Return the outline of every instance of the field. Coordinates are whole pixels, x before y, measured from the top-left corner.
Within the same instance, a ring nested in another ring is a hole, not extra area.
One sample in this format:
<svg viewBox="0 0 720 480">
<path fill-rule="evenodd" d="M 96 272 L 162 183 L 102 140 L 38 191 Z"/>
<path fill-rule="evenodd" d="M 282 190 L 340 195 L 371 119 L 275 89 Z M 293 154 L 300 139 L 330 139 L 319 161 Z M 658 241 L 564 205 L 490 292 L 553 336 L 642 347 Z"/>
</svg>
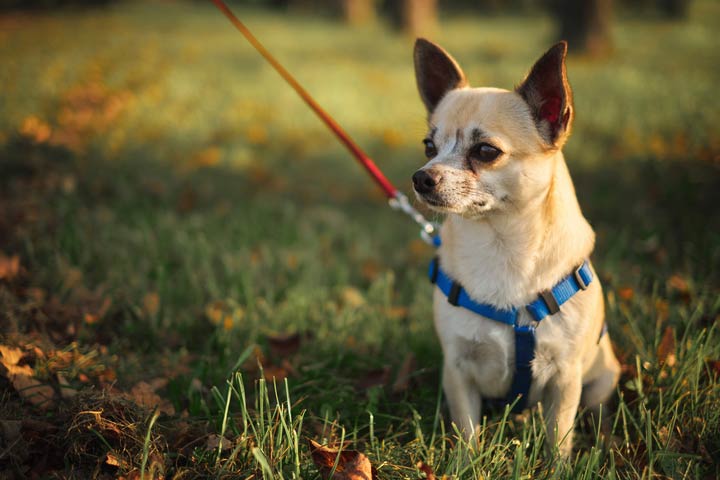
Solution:
<svg viewBox="0 0 720 480">
<path fill-rule="evenodd" d="M 108 9 L 0 15 L 0 354 L 0 478 L 321 478 L 307 441 L 363 451 L 380 479 L 425 479 L 417 463 L 454 478 L 716 478 L 720 473 L 720 107 L 717 93 L 720 3 L 697 0 L 686 22 L 621 14 L 615 22 L 615 54 L 601 62 L 574 56 L 568 64 L 577 110 L 574 131 L 565 151 L 583 209 L 599 236 L 593 262 L 604 284 L 610 333 L 624 371 L 604 426 L 588 415 L 581 416 L 574 457 L 566 462 L 542 453 L 542 414 L 487 412 L 477 452 L 460 442 L 447 421 L 440 388 L 441 353 L 431 325 L 431 286 L 424 276 L 432 251 L 419 240 L 416 226 L 387 207 L 382 195 L 306 107 L 211 5 L 203 3 L 122 3 Z M 370 154 L 393 181 L 409 193 L 411 173 L 423 163 L 424 112 L 415 89 L 411 57 L 412 41 L 381 25 L 350 29 L 331 20 L 236 8 L 236 12 Z M 472 84 L 512 88 L 552 41 L 552 22 L 543 16 L 464 16 L 446 17 L 435 39 L 459 58 Z"/>
</svg>

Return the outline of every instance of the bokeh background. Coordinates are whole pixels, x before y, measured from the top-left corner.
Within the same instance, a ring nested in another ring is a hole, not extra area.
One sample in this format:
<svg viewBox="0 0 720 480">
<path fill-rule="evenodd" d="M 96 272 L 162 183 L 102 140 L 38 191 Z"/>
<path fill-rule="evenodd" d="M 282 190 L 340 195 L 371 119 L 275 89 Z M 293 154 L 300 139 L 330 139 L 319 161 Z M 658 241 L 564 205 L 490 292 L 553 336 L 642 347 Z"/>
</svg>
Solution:
<svg viewBox="0 0 720 480">
<path fill-rule="evenodd" d="M 242 418 L 256 418 L 231 397 L 226 382 L 246 388 L 249 403 L 275 400 L 255 380 L 286 379 L 293 412 L 306 420 L 294 435 L 338 443 L 345 433 L 381 467 L 382 478 L 418 478 L 417 460 L 454 475 L 541 475 L 548 467 L 509 439 L 521 434 L 536 438 L 536 414 L 504 423 L 490 416 L 487 454 L 469 470 L 444 446 L 452 434 L 440 432 L 439 369 L 441 354 L 432 329 L 430 287 L 423 274 L 433 251 L 419 240 L 416 226 L 387 207 L 382 195 L 336 140 L 209 1 L 24 1 L 0 0 L 0 316 L 4 348 L 18 349 L 15 363 L 3 352 L 5 394 L 0 414 L 6 421 L 39 417 L 44 423 L 5 428 L 3 469 L 68 476 L 71 471 L 121 475 L 139 475 L 141 466 L 169 475 L 318 475 L 305 447 L 260 435 L 250 436 Z M 229 2 L 238 16 L 375 160 L 393 182 L 409 194 L 411 174 L 424 163 L 425 114 L 415 88 L 411 45 L 418 34 L 440 43 L 458 59 L 473 86 L 514 87 L 544 51 L 561 37 L 571 40 L 568 70 L 578 114 L 565 152 L 583 210 L 599 235 L 593 261 L 605 286 L 610 331 L 624 366 L 613 424 L 622 446 L 601 448 L 591 428 L 579 437 L 581 455 L 558 475 L 676 476 L 717 474 L 720 422 L 718 322 L 720 283 L 720 101 L 717 93 L 720 4 L 713 0 L 255 0 Z M 162 406 L 156 433 L 144 438 L 153 407 Z M 48 432 L 70 432 L 48 449 Z M 42 402 L 19 383 L 20 368 Z M 100 409 L 108 413 L 90 418 L 81 413 Z M 253 447 L 268 456 L 266 470 Z"/>
</svg>

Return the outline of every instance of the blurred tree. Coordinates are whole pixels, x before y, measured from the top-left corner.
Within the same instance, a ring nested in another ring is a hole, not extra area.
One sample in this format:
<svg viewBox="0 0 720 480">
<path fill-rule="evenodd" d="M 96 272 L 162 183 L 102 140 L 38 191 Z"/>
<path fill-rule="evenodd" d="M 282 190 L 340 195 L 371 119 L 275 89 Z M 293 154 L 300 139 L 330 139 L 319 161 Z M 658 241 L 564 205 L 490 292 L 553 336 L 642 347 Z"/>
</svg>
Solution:
<svg viewBox="0 0 720 480">
<path fill-rule="evenodd" d="M 0 10 L 19 9 L 46 9 L 60 7 L 92 7 L 97 6 L 102 7 L 116 0 L 0 0 Z"/>
<path fill-rule="evenodd" d="M 375 19 L 375 0 L 342 0 L 343 15 L 346 21 L 352 25 L 359 25 L 367 23 Z"/>
<path fill-rule="evenodd" d="M 559 23 L 558 37 L 568 41 L 570 52 L 581 52 L 594 57 L 598 57 L 608 54 L 612 47 L 610 26 L 612 17 L 613 0 L 550 0 L 549 5 L 552 13 Z"/>
<path fill-rule="evenodd" d="M 437 0 L 389 0 L 389 9 L 391 18 L 395 26 L 412 36 L 417 36 L 426 35 L 437 28 Z"/>
<path fill-rule="evenodd" d="M 658 0 L 658 5 L 662 12 L 668 16 L 674 18 L 687 18 L 691 1 L 689 0 Z"/>
</svg>

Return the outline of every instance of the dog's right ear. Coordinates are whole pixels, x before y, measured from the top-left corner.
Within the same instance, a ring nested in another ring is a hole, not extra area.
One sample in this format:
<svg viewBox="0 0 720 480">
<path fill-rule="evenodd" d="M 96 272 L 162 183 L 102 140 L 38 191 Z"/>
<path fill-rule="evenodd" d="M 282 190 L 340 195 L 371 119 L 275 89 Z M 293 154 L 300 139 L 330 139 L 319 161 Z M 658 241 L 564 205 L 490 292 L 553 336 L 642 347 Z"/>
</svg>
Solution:
<svg viewBox="0 0 720 480">
<path fill-rule="evenodd" d="M 455 60 L 443 49 L 437 45 L 423 38 L 417 38 L 414 49 L 414 61 L 417 85 L 421 97 L 429 113 L 433 111 L 445 94 L 451 90 L 467 86 L 467 82 L 464 74 Z"/>
</svg>

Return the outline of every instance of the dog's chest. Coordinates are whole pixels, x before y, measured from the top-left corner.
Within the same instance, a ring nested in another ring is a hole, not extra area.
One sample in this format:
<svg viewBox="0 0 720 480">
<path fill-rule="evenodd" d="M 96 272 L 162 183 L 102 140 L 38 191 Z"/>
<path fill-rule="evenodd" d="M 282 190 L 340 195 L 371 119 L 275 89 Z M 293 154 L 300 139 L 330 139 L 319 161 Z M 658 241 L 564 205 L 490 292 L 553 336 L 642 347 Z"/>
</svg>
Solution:
<svg viewBox="0 0 720 480">
<path fill-rule="evenodd" d="M 514 365 L 514 333 L 511 327 L 481 317 L 467 310 L 449 305 L 441 291 L 435 290 L 435 325 L 447 362 L 478 386 L 483 396 L 490 397 L 502 397 L 507 391 L 512 380 Z"/>
</svg>

